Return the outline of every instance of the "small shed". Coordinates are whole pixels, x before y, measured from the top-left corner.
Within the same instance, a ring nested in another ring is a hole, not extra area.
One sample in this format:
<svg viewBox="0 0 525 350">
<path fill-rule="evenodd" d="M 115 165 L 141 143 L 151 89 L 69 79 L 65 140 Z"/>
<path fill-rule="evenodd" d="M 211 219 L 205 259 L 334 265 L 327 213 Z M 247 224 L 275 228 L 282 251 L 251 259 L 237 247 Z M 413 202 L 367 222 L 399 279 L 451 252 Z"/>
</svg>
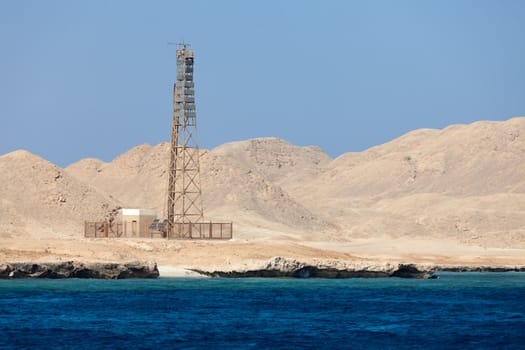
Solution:
<svg viewBox="0 0 525 350">
<path fill-rule="evenodd" d="M 148 234 L 148 227 L 157 217 L 155 210 L 145 209 L 138 209 L 122 208 L 121 211 L 121 215 L 124 235 L 128 237 L 146 237 Z"/>
</svg>

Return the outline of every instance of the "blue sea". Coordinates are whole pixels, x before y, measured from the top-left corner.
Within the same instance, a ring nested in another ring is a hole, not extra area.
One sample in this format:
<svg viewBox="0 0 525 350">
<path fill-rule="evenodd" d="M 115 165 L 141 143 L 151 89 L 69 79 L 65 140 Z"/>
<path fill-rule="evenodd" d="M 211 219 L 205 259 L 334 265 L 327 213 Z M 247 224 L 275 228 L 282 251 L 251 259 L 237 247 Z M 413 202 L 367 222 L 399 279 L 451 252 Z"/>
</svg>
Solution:
<svg viewBox="0 0 525 350">
<path fill-rule="evenodd" d="M 323 349 L 525 349 L 525 273 L 441 273 L 438 280 L 397 279 L 190 279 L 162 278 L 153 280 L 0 280 L 0 348 L 27 349 L 47 348 L 52 349 L 68 348 L 83 349 L 113 348 L 128 349 L 180 348 L 195 349 L 209 348 L 226 349 L 289 349 L 300 348 Z"/>
</svg>

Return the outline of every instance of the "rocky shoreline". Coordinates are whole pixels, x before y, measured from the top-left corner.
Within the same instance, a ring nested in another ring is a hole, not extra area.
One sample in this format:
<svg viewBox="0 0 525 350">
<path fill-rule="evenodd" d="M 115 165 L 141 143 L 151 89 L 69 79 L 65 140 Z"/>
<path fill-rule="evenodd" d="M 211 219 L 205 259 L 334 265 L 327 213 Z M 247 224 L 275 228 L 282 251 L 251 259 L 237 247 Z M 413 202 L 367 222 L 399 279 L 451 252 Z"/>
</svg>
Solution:
<svg viewBox="0 0 525 350">
<path fill-rule="evenodd" d="M 525 266 L 472 266 L 396 263 L 347 262 L 335 260 L 315 260 L 308 262 L 303 262 L 293 259 L 281 257 L 275 257 L 259 265 L 245 266 L 237 268 L 215 269 L 179 268 L 184 271 L 192 271 L 196 276 L 209 277 L 234 278 L 256 277 L 267 278 L 378 278 L 392 277 L 422 279 L 438 278 L 435 272 L 506 272 L 510 271 L 525 272 Z M 43 278 L 53 279 L 74 278 L 115 279 L 144 278 L 157 278 L 161 275 L 155 262 L 105 263 L 84 263 L 76 261 L 66 261 L 68 262 L 36 263 L 19 262 L 15 263 L 0 263 L 0 279 Z"/>
<path fill-rule="evenodd" d="M 251 277 L 278 277 L 301 278 L 380 278 L 391 277 L 425 279 L 439 278 L 435 273 L 440 271 L 457 272 L 506 272 L 510 271 L 525 272 L 525 266 L 501 267 L 503 266 L 445 266 L 426 264 L 403 264 L 405 263 L 393 264 L 388 263 L 382 264 L 374 264 L 355 262 L 327 261 L 308 263 L 301 262 L 297 260 L 279 257 L 275 257 L 259 268 L 252 268 L 225 270 L 218 270 L 210 271 L 199 269 L 190 269 L 201 275 L 211 277 L 236 278 Z"/>
<path fill-rule="evenodd" d="M 146 278 L 159 278 L 159 273 L 157 264 L 148 262 L 144 263 L 139 262 L 123 263 L 86 263 L 71 261 L 66 262 L 46 263 L 0 263 L 0 279 L 11 279 L 30 278 L 34 279 L 41 278 L 55 279 L 72 278 L 111 279 Z"/>
<path fill-rule="evenodd" d="M 275 257 L 259 268 L 252 268 L 224 271 L 219 270 L 209 271 L 198 269 L 191 270 L 205 276 L 212 277 L 237 278 L 248 277 L 281 277 L 304 278 L 373 278 L 390 277 L 411 278 L 426 279 L 434 277 L 435 268 L 429 265 L 403 264 L 382 264 L 348 263 L 337 261 L 329 261 L 310 263 L 305 263 L 294 259 L 290 259 L 279 257 Z"/>
<path fill-rule="evenodd" d="M 525 266 L 436 266 L 436 271 L 453 272 L 525 272 Z"/>
</svg>

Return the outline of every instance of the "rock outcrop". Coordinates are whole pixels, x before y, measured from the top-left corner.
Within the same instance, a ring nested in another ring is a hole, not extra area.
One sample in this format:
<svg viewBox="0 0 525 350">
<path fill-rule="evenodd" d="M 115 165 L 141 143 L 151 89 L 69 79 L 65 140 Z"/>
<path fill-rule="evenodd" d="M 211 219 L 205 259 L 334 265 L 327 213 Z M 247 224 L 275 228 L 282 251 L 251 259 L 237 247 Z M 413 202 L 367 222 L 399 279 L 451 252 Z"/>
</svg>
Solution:
<svg viewBox="0 0 525 350">
<path fill-rule="evenodd" d="M 525 272 L 525 266 L 436 266 L 436 270 L 440 271 L 453 272 Z"/>
<path fill-rule="evenodd" d="M 156 263 L 144 263 L 136 262 L 119 264 L 115 263 L 94 263 L 88 264 L 71 261 L 66 262 L 50 263 L 14 263 L 0 264 L 0 279 L 29 278 L 48 278 L 52 279 L 71 278 L 117 279 L 138 278 L 155 278 L 159 277 L 159 272 Z"/>
<path fill-rule="evenodd" d="M 322 261 L 316 261 L 307 263 L 292 259 L 280 257 L 274 257 L 259 267 L 240 269 L 207 271 L 196 269 L 191 270 L 205 276 L 212 277 L 237 278 L 248 277 L 271 277 L 276 278 L 280 277 L 303 278 L 382 278 L 391 277 L 425 279 L 433 279 L 439 277 L 434 273 L 439 271 L 456 272 L 525 272 L 525 266 L 474 266 L 418 264 L 392 264 L 390 263 L 378 264 L 363 262 L 346 262 L 334 260 Z"/>
<path fill-rule="evenodd" d="M 220 271 L 206 271 L 195 269 L 191 270 L 203 275 L 211 277 L 224 277 L 228 278 L 251 277 L 283 277 L 306 278 L 374 278 L 385 277 L 418 278 L 422 279 L 431 278 L 435 271 L 434 267 L 425 265 L 405 264 L 388 264 L 379 265 L 359 263 L 346 263 L 338 261 L 330 261 L 310 263 L 306 263 L 293 259 L 289 259 L 281 257 L 275 257 L 259 268 L 242 270 Z"/>
</svg>

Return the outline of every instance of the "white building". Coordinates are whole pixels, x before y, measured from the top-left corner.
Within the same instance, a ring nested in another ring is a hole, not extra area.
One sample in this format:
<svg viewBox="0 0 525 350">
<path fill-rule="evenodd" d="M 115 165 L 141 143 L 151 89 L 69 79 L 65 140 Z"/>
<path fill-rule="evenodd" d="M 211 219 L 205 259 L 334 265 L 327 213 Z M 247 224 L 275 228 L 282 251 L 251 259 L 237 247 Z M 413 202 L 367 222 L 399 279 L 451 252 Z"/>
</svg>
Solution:
<svg viewBox="0 0 525 350">
<path fill-rule="evenodd" d="M 123 208 L 120 213 L 121 215 L 124 235 L 128 237 L 146 237 L 148 234 L 148 227 L 157 217 L 155 210 L 143 209 L 135 209 Z"/>
</svg>

